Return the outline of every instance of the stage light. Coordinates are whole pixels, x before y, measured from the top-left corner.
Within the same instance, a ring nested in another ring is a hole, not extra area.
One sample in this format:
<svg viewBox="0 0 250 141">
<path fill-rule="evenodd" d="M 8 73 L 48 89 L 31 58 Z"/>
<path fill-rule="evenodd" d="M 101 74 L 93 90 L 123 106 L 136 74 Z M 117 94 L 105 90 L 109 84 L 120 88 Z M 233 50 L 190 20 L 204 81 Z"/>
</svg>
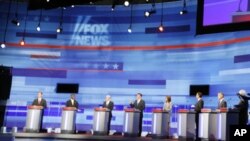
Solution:
<svg viewBox="0 0 250 141">
<path fill-rule="evenodd" d="M 56 32 L 59 33 L 60 33 L 64 30 L 60 27 L 58 28 L 57 28 Z"/>
<path fill-rule="evenodd" d="M 6 46 L 4 41 L 2 44 L 1 42 L 1 48 L 5 48 Z"/>
<path fill-rule="evenodd" d="M 132 33 L 132 30 L 131 25 L 128 29 L 128 33 Z"/>
<path fill-rule="evenodd" d="M 111 8 L 111 11 L 114 11 L 117 3 L 118 3 L 117 0 L 113 0 Z"/>
<path fill-rule="evenodd" d="M 38 25 L 36 29 L 38 32 L 41 30 L 40 25 Z"/>
<path fill-rule="evenodd" d="M 159 31 L 162 32 L 164 31 L 164 29 L 163 25 L 160 25 L 158 28 Z"/>
<path fill-rule="evenodd" d="M 156 13 L 156 11 L 157 10 L 153 9 L 149 11 L 145 11 L 144 14 L 144 16 L 147 17 L 151 16 L 151 15 Z"/>
<path fill-rule="evenodd" d="M 186 10 L 181 10 L 180 13 L 180 15 L 183 15 L 188 13 L 188 11 Z"/>
<path fill-rule="evenodd" d="M 11 20 L 11 24 L 12 23 L 17 26 L 20 26 L 20 22 L 16 19 L 12 19 L 14 20 Z"/>
<path fill-rule="evenodd" d="M 76 6 L 72 5 L 70 6 L 73 8 Z"/>
<path fill-rule="evenodd" d="M 50 0 L 45 0 L 48 2 L 50 2 Z"/>
<path fill-rule="evenodd" d="M 130 4 L 128 0 L 127 0 L 124 2 L 124 6 L 128 7 Z"/>
<path fill-rule="evenodd" d="M 183 7 L 181 11 L 180 10 L 180 15 L 183 15 L 188 13 L 186 6 L 186 0 L 183 0 Z"/>
<path fill-rule="evenodd" d="M 20 45 L 23 46 L 25 45 L 25 40 L 23 38 L 20 42 Z"/>
</svg>

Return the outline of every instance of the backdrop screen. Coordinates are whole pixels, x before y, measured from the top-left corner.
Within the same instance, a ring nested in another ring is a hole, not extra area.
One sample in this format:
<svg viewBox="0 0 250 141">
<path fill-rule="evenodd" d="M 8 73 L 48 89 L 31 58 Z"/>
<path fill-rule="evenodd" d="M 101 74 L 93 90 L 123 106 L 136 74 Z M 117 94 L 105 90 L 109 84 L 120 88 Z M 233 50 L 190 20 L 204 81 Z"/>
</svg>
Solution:
<svg viewBox="0 0 250 141">
<path fill-rule="evenodd" d="M 228 31 L 245 30 L 250 28 L 245 24 L 248 23 L 249 25 L 250 19 L 250 0 L 199 0 L 198 3 L 197 24 L 198 28 L 196 29 L 201 30 L 197 32 L 200 33 L 206 33 L 221 32 Z"/>
</svg>

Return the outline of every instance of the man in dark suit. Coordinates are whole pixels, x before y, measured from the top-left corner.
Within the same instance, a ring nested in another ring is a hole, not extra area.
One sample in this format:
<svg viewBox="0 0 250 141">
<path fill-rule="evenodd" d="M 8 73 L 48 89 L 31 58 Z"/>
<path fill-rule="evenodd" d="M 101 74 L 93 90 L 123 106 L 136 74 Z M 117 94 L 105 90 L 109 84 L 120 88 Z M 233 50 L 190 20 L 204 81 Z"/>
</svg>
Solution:
<svg viewBox="0 0 250 141">
<path fill-rule="evenodd" d="M 47 103 L 45 99 L 43 99 L 43 93 L 42 92 L 38 92 L 37 97 L 33 102 L 32 105 L 39 106 L 43 106 L 43 108 L 47 108 Z"/>
<path fill-rule="evenodd" d="M 103 103 L 103 108 L 107 108 L 109 110 L 110 114 L 109 115 L 109 119 L 107 125 L 108 123 L 108 130 L 107 134 L 109 135 L 110 127 L 112 116 L 112 112 L 114 105 L 113 101 L 111 101 L 111 96 L 109 95 L 107 95 L 104 102 Z"/>
<path fill-rule="evenodd" d="M 247 125 L 248 121 L 248 109 L 249 103 L 248 105 L 248 100 L 250 100 L 250 97 L 245 90 L 243 90 L 243 89 L 238 92 L 240 93 L 237 93 L 238 97 L 239 97 L 240 101 L 236 106 L 235 104 L 235 108 L 239 110 L 239 124 L 242 125 Z"/>
<path fill-rule="evenodd" d="M 42 106 L 43 107 L 41 115 L 40 128 L 40 132 L 42 132 L 42 125 L 43 121 L 44 109 L 47 108 L 47 103 L 45 99 L 43 99 L 43 94 L 40 90 L 37 95 L 37 98 L 33 100 L 32 105 L 37 106 Z"/>
<path fill-rule="evenodd" d="M 142 98 L 142 94 L 141 93 L 137 93 L 136 96 L 136 100 L 132 103 L 129 105 L 133 108 L 135 108 L 135 109 L 140 111 L 140 115 L 139 126 L 139 130 L 138 134 L 139 138 L 141 136 L 142 128 L 143 113 L 143 111 L 145 108 L 145 102 Z"/>
<path fill-rule="evenodd" d="M 195 114 L 196 131 L 196 140 L 200 140 L 198 136 L 199 124 L 199 114 L 201 111 L 201 110 L 204 106 L 204 102 L 202 98 L 202 93 L 201 92 L 197 92 L 196 94 L 197 102 L 195 105 L 195 109 L 194 109 L 196 113 Z"/>
<path fill-rule="evenodd" d="M 66 103 L 66 107 L 76 107 L 74 108 L 78 109 L 79 105 L 77 101 L 75 99 L 75 94 L 71 94 L 70 98 Z"/>
<path fill-rule="evenodd" d="M 223 108 L 227 108 L 227 103 L 224 99 L 224 94 L 221 92 L 219 92 L 217 96 L 218 96 L 218 104 L 217 109 Z"/>
</svg>

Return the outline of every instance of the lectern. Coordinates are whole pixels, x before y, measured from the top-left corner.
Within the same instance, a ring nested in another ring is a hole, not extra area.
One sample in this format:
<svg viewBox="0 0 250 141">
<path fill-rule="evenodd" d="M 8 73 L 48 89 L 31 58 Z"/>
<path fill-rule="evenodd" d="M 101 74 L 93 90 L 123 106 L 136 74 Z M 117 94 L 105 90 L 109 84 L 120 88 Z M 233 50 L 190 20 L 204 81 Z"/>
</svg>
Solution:
<svg viewBox="0 0 250 141">
<path fill-rule="evenodd" d="M 27 107 L 28 109 L 26 120 L 26 124 L 25 129 L 26 132 L 39 132 L 41 124 L 41 120 L 43 115 L 43 107 L 41 106 L 37 106 L 31 105 L 33 106 L 29 106 Z"/>
<path fill-rule="evenodd" d="M 61 133 L 75 133 L 75 128 L 76 112 L 76 108 L 74 107 L 63 107 L 62 110 L 61 128 Z"/>
<path fill-rule="evenodd" d="M 94 111 L 94 117 L 93 130 L 93 134 L 96 135 L 107 135 L 108 133 L 108 122 L 110 114 L 110 110 L 109 110 L 106 108 L 95 108 Z"/>
<path fill-rule="evenodd" d="M 167 138 L 169 134 L 169 130 L 170 116 L 169 112 L 165 111 L 164 111 L 161 109 L 155 109 L 153 110 L 152 123 L 152 137 L 155 138 Z"/>
<path fill-rule="evenodd" d="M 199 113 L 199 124 L 198 135 L 201 139 L 208 140 L 214 140 L 216 139 L 216 135 L 218 132 L 217 124 L 218 124 L 217 116 L 217 112 L 213 111 L 210 109 L 203 108 L 202 110 L 201 108 L 201 113 Z"/>
<path fill-rule="evenodd" d="M 128 108 L 124 110 L 125 114 L 124 115 L 124 119 L 123 132 L 124 136 L 133 137 L 134 137 L 138 136 L 139 130 L 139 125 L 140 115 L 140 111 L 132 108 Z"/>
<path fill-rule="evenodd" d="M 195 121 L 195 113 L 194 111 L 190 111 L 186 109 L 179 109 L 178 112 L 178 117 L 177 130 L 179 131 L 177 131 L 179 138 L 179 139 L 183 139 L 192 140 L 195 138 L 195 130 L 196 126 Z"/>
<path fill-rule="evenodd" d="M 230 110 L 229 110 L 225 108 L 220 108 L 222 109 L 217 110 L 217 127 L 218 131 L 215 137 L 217 139 L 222 141 L 226 141 L 229 140 L 230 134 L 229 136 L 230 132 L 230 125 L 238 125 L 239 123 L 239 113 L 238 111 Z"/>
</svg>

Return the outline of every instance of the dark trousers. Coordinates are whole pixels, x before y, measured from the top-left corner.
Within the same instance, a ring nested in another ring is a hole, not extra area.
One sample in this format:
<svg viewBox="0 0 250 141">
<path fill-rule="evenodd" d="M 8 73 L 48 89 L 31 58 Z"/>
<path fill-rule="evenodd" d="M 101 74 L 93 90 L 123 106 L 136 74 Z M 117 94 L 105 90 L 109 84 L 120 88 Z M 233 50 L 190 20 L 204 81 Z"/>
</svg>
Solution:
<svg viewBox="0 0 250 141">
<path fill-rule="evenodd" d="M 199 127 L 199 113 L 196 113 L 195 116 L 195 120 L 196 128 L 195 133 L 196 141 L 199 141 L 200 139 L 198 135 Z"/>
<path fill-rule="evenodd" d="M 140 114 L 139 121 L 139 128 L 138 137 L 140 137 L 141 136 L 142 128 L 143 115 L 142 111 Z"/>
<path fill-rule="evenodd" d="M 107 125 L 108 123 L 107 130 L 107 134 L 109 135 L 111 123 L 112 117 L 112 113 L 110 112 L 108 121 Z"/>
</svg>

